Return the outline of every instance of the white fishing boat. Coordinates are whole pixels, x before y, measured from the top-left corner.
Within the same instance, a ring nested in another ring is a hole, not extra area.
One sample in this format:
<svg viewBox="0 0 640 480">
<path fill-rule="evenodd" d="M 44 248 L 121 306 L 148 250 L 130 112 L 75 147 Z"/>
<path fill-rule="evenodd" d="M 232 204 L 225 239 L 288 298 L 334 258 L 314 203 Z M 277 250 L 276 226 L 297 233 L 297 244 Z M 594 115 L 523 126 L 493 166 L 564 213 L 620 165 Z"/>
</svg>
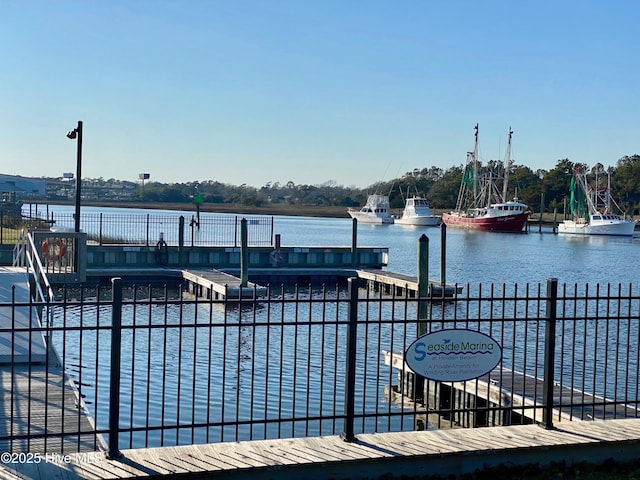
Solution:
<svg viewBox="0 0 640 480">
<path fill-rule="evenodd" d="M 372 194 L 368 196 L 366 204 L 359 210 L 350 208 L 348 212 L 351 217 L 357 219 L 358 223 L 374 224 L 378 225 L 387 224 L 394 224 L 394 219 L 392 215 L 391 216 L 389 197 L 388 195 Z"/>
<path fill-rule="evenodd" d="M 515 197 L 511 201 L 507 201 L 508 183 L 508 174 L 511 166 L 510 151 L 513 131 L 509 129 L 508 143 L 506 157 L 504 164 L 505 170 L 502 182 L 503 189 L 501 194 L 496 183 L 497 178 L 489 172 L 480 178 L 478 174 L 478 124 L 475 128 L 475 136 L 474 151 L 467 154 L 467 163 L 464 170 L 455 211 L 442 214 L 442 221 L 448 226 L 460 228 L 480 230 L 510 232 L 521 232 L 526 224 L 529 215 L 528 206 Z"/>
<path fill-rule="evenodd" d="M 418 195 L 412 196 L 407 195 L 403 212 L 401 217 L 395 219 L 395 224 L 417 226 L 438 226 L 441 222 L 441 216 L 432 214 L 427 199 Z"/>
<path fill-rule="evenodd" d="M 562 234 L 585 235 L 632 236 L 635 229 L 636 221 L 626 219 L 617 214 L 613 213 L 611 206 L 612 202 L 618 210 L 621 210 L 610 195 L 610 179 L 611 168 L 607 172 L 607 187 L 599 187 L 597 176 L 595 188 L 590 187 L 587 178 L 587 165 L 579 164 L 574 167 L 570 193 L 570 207 L 572 218 L 565 220 L 558 225 L 558 232 Z"/>
</svg>

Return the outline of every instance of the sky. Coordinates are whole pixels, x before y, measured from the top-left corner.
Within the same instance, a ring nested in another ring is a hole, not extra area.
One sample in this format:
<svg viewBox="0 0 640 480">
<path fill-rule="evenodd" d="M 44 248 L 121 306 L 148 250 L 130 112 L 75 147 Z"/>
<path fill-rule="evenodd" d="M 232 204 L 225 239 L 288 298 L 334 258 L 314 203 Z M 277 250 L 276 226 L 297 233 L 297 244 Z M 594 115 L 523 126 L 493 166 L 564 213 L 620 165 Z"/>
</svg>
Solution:
<svg viewBox="0 0 640 480">
<path fill-rule="evenodd" d="M 107 1 L 55 0 L 0 0 L 0 173 L 33 177 L 57 177 L 76 170 L 76 143 L 65 135 L 83 121 L 82 177 L 138 181 L 139 173 L 149 173 L 151 181 L 169 183 L 213 180 L 233 185 L 262 186 L 271 182 L 317 185 L 330 183 L 361 188 L 402 176 L 405 172 L 435 166 L 444 169 L 462 165 L 473 146 L 473 126 L 479 123 L 480 160 L 504 159 L 508 129 L 514 129 L 511 155 L 514 163 L 534 169 L 552 170 L 559 159 L 610 166 L 623 156 L 640 153 L 640 42 L 637 38 L 640 3 L 626 0 L 517 2 L 504 0 L 111 0 Z"/>
</svg>

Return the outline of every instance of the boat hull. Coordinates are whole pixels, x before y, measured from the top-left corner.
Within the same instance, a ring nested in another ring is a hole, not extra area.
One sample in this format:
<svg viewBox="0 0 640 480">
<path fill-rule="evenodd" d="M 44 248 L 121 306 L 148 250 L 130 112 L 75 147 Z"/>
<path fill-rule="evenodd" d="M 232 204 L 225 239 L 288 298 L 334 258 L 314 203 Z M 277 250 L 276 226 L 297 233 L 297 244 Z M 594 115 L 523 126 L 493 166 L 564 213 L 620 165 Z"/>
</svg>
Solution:
<svg viewBox="0 0 640 480">
<path fill-rule="evenodd" d="M 349 211 L 349 215 L 354 218 L 359 222 L 357 223 L 377 225 L 392 224 L 394 223 L 394 218 L 391 216 L 383 216 L 372 214 L 359 212 Z"/>
<path fill-rule="evenodd" d="M 475 230 L 506 232 L 521 232 L 523 229 L 528 219 L 528 213 L 523 213 L 500 216 L 480 216 L 476 217 L 466 216 L 456 213 L 442 214 L 442 222 L 449 227 L 461 228 Z"/>
<path fill-rule="evenodd" d="M 395 219 L 395 223 L 400 225 L 415 226 L 438 226 L 441 222 L 441 217 L 436 215 L 430 216 L 400 217 L 402 218 Z"/>
<path fill-rule="evenodd" d="M 632 221 L 622 221 L 618 222 L 594 224 L 586 223 L 581 223 L 570 220 L 566 220 L 558 225 L 558 233 L 562 234 L 581 235 L 595 235 L 618 236 L 633 236 L 636 223 Z"/>
</svg>

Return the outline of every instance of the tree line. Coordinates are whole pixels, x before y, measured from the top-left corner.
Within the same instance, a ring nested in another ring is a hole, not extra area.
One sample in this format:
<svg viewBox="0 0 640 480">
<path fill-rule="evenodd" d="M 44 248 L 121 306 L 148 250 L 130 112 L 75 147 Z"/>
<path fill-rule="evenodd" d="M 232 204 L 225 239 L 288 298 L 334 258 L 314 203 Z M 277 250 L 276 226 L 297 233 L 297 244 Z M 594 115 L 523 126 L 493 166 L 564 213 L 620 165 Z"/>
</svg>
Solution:
<svg viewBox="0 0 640 480">
<path fill-rule="evenodd" d="M 301 205 L 356 207 L 365 203 L 368 194 L 374 193 L 389 194 L 392 209 L 401 208 L 407 193 L 418 193 L 427 198 L 432 208 L 445 210 L 454 208 L 464 169 L 464 165 L 443 169 L 435 166 L 414 170 L 390 181 L 380 182 L 363 189 L 338 185 L 334 180 L 317 185 L 296 184 L 291 181 L 285 183 L 269 182 L 260 188 L 245 185 L 235 186 L 213 180 L 170 184 L 150 182 L 134 190 L 133 199 L 142 202 L 192 203 L 196 197 L 204 203 L 239 204 L 247 206 L 262 206 L 272 203 L 287 203 Z M 509 188 L 512 196 L 516 196 L 533 210 L 539 211 L 543 200 L 545 212 L 563 213 L 568 196 L 573 169 L 576 164 L 565 158 L 558 161 L 552 170 L 533 170 L 523 165 L 512 165 L 509 172 Z M 640 154 L 620 158 L 611 169 L 611 190 L 618 204 L 627 214 L 633 214 L 640 206 Z M 479 167 L 479 174 L 490 173 L 495 178 L 505 175 L 503 162 L 492 160 Z M 589 175 L 591 179 L 606 172 L 604 164 L 597 164 L 591 168 Z"/>
</svg>

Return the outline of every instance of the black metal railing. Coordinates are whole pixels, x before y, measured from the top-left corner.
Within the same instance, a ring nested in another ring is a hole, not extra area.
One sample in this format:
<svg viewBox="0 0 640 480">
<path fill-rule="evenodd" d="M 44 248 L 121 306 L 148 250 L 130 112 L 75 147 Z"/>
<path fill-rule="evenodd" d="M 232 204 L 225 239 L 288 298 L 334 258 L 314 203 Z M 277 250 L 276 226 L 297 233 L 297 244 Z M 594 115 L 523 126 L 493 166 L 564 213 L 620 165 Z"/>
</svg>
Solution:
<svg viewBox="0 0 640 480">
<path fill-rule="evenodd" d="M 34 362 L 13 352 L 0 364 L 5 392 L 3 408 L 13 421 L 0 423 L 0 447 L 7 451 L 80 451 L 106 447 L 112 457 L 122 449 L 257 439 L 338 435 L 351 442 L 359 433 L 537 423 L 549 429 L 561 421 L 638 417 L 639 377 L 640 294 L 632 287 L 559 285 L 555 280 L 529 286 L 464 286 L 465 294 L 452 299 L 419 299 L 375 292 L 351 279 L 348 287 L 272 287 L 265 298 L 234 300 L 195 299 L 182 291 L 127 285 L 114 278 L 112 288 L 87 287 L 59 290 L 55 302 L 12 302 L 0 306 L 15 312 L 44 310 L 51 323 L 41 327 L 4 324 L 0 334 L 6 338 L 44 341 L 51 350 L 45 361 Z M 438 382 L 415 377 L 405 366 L 403 355 L 418 333 L 453 328 L 476 330 L 490 336 L 502 346 L 502 362 L 488 374 L 463 382 Z M 17 377 L 25 379 L 26 385 L 6 388 Z M 418 304 L 426 316 L 418 325 Z"/>
<path fill-rule="evenodd" d="M 95 213 L 81 214 L 80 229 L 87 233 L 89 240 L 101 244 L 128 244 L 155 245 L 161 239 L 170 245 L 213 246 L 231 246 L 236 247 L 240 245 L 240 226 L 243 219 L 247 220 L 249 246 L 271 246 L 273 242 L 273 217 L 265 216 L 246 216 L 215 214 L 204 214 L 188 217 L 177 212 L 172 214 L 149 214 Z M 74 230 L 74 214 L 52 214 L 53 229 Z"/>
</svg>

